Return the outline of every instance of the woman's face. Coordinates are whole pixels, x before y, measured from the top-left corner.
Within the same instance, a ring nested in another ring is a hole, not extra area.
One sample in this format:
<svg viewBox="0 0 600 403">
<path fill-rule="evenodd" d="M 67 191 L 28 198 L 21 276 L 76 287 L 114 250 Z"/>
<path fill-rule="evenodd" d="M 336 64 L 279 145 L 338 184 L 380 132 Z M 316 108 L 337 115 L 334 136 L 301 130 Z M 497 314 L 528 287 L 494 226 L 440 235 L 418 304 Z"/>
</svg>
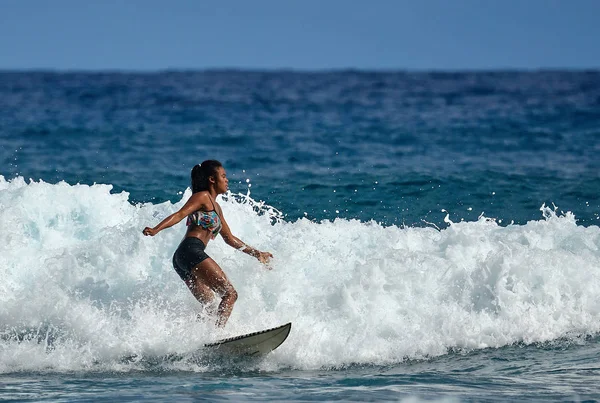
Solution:
<svg viewBox="0 0 600 403">
<path fill-rule="evenodd" d="M 228 190 L 228 180 L 227 178 L 225 169 L 222 167 L 218 167 L 214 176 L 215 182 L 215 189 L 217 193 L 218 194 L 222 194 L 227 192 Z"/>
</svg>

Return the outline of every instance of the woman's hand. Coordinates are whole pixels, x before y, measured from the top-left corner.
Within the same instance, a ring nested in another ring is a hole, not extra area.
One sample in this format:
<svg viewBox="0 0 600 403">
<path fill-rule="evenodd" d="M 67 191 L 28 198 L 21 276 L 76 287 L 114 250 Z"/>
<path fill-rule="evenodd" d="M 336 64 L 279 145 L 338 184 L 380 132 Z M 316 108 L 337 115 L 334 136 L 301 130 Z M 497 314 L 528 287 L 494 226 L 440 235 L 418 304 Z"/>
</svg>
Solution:
<svg viewBox="0 0 600 403">
<path fill-rule="evenodd" d="M 143 234 L 147 236 L 153 236 L 157 234 L 159 232 L 154 229 L 154 228 L 147 227 L 143 230 Z"/>
<path fill-rule="evenodd" d="M 270 252 L 261 252 L 259 251 L 257 256 L 256 257 L 260 262 L 266 265 L 267 265 L 268 268 L 271 269 L 269 265 L 268 267 L 268 264 L 273 256 Z"/>
</svg>

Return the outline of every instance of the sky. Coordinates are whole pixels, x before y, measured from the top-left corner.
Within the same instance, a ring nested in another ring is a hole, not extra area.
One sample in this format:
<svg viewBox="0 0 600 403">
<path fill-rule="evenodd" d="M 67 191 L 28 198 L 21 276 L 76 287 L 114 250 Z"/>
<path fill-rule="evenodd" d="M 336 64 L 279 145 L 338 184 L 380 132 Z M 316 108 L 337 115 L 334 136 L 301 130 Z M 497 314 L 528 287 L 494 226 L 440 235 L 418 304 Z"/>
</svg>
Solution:
<svg viewBox="0 0 600 403">
<path fill-rule="evenodd" d="M 0 0 L 0 69 L 101 70 L 123 70 L 208 69 L 216 68 L 321 70 L 326 69 L 411 70 L 546 69 L 579 69 L 600 68 L 600 0 L 219 0 Z"/>
</svg>

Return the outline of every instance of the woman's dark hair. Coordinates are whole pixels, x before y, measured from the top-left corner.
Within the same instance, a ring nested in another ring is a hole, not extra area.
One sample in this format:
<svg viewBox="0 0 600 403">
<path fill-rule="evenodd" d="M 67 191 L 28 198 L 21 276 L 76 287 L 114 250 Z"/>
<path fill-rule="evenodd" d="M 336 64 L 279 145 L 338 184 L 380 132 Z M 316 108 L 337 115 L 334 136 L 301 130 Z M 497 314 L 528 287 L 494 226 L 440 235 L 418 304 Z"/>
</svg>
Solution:
<svg viewBox="0 0 600 403">
<path fill-rule="evenodd" d="M 192 193 L 200 192 L 201 191 L 205 191 L 209 189 L 209 177 L 217 175 L 217 169 L 223 166 L 219 161 L 215 160 L 207 160 L 199 164 L 194 166 L 191 172 L 191 183 Z"/>
</svg>

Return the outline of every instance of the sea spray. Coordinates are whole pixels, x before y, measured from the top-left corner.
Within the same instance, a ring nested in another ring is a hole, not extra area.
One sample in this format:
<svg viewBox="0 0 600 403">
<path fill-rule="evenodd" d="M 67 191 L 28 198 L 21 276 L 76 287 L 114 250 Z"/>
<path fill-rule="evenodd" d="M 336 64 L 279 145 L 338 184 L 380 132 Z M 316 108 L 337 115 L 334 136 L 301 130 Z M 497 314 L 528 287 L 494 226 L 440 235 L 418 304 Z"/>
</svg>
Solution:
<svg viewBox="0 0 600 403">
<path fill-rule="evenodd" d="M 35 371 L 144 370 L 150 361 L 164 369 L 209 370 L 214 367 L 196 359 L 200 345 L 220 336 L 244 333 L 292 321 L 293 330 L 285 345 L 256 365 L 264 369 L 287 367 L 314 369 L 358 364 L 379 365 L 446 354 L 451 349 L 469 350 L 500 347 L 516 343 L 534 343 L 598 333 L 600 325 L 600 304 L 595 291 L 600 287 L 600 228 L 579 226 L 573 214 L 542 206 L 541 218 L 523 225 L 502 226 L 483 215 L 476 221 L 449 223 L 445 229 L 384 226 L 376 222 L 340 219 L 316 222 L 304 218 L 291 222 L 266 204 L 254 201 L 249 195 L 230 195 L 220 200 L 225 217 L 234 234 L 251 245 L 275 254 L 269 271 L 256 260 L 227 246 L 220 238 L 208 244 L 207 252 L 225 271 L 240 295 L 226 330 L 219 332 L 194 318 L 200 307 L 171 267 L 171 255 L 186 231 L 183 222 L 151 238 L 140 234 L 145 225 L 153 225 L 182 206 L 190 195 L 189 188 L 178 202 L 131 204 L 126 192 L 113 194 L 111 185 L 73 185 L 0 178 L 0 331 L 0 372 Z M 176 362 L 164 357 L 184 357 Z"/>
</svg>

